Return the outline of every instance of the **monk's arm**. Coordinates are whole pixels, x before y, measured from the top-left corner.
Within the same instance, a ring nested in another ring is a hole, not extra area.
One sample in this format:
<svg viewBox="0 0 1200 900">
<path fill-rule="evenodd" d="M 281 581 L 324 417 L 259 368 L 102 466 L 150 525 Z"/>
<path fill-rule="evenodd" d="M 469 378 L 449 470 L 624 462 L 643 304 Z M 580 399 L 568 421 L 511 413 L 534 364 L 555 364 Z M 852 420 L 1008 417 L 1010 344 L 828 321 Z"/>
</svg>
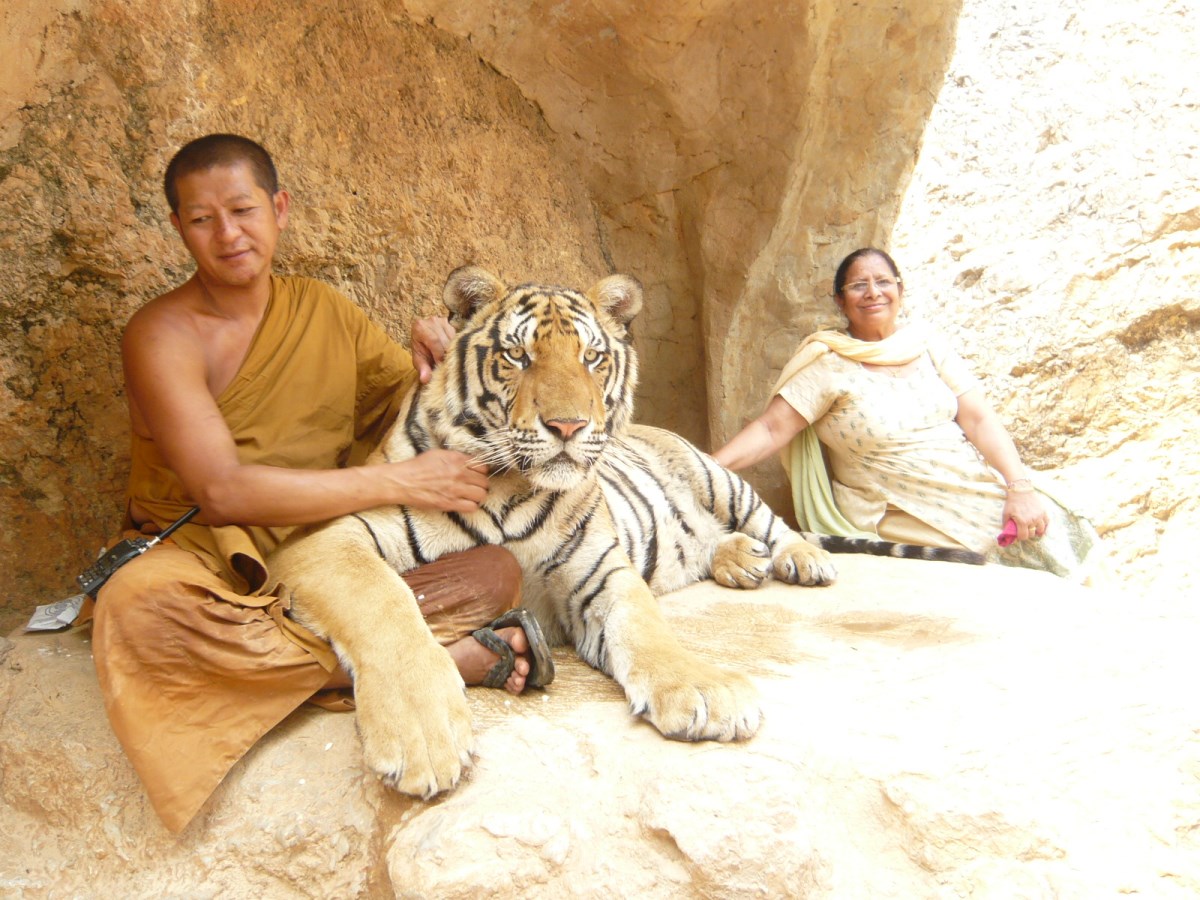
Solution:
<svg viewBox="0 0 1200 900">
<path fill-rule="evenodd" d="M 202 521 L 212 525 L 229 524 L 287 525 L 306 524 L 382 505 L 406 504 L 417 507 L 466 512 L 474 510 L 486 498 L 487 475 L 465 455 L 445 450 L 432 451 L 403 462 L 340 469 L 306 470 L 239 463 L 236 445 L 207 384 L 205 361 L 198 342 L 178 323 L 135 316 L 126 330 L 121 349 L 134 428 L 153 439 L 191 497 L 202 509 Z"/>
<path fill-rule="evenodd" d="M 727 443 L 713 454 L 718 463 L 735 471 L 749 467 L 776 453 L 793 438 L 809 425 L 806 419 L 779 395 L 774 395 L 763 414 L 748 424 Z"/>
</svg>

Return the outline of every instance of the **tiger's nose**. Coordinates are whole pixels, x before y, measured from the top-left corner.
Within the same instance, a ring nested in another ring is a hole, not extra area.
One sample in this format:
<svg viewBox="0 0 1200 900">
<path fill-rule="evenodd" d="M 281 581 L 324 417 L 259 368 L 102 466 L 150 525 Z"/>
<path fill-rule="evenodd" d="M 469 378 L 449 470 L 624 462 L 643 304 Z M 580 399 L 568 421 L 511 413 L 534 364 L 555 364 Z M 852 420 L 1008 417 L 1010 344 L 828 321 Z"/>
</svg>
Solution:
<svg viewBox="0 0 1200 900">
<path fill-rule="evenodd" d="M 574 419 L 555 419 L 545 420 L 545 425 L 558 433 L 564 441 L 568 440 L 577 432 L 587 424 L 587 419 L 576 418 Z"/>
</svg>

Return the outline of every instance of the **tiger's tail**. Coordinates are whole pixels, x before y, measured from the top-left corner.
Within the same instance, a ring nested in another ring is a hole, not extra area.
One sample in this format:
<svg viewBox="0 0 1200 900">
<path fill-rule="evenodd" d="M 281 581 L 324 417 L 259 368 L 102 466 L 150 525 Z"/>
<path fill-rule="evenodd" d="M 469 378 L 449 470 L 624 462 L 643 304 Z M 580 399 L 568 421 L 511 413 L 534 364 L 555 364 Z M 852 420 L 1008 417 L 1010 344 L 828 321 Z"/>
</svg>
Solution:
<svg viewBox="0 0 1200 900">
<path fill-rule="evenodd" d="M 854 538 L 802 532 L 806 540 L 832 553 L 855 553 L 900 558 L 955 562 L 972 565 L 983 565 L 987 560 L 983 554 L 965 549 L 933 547 L 860 538 Z"/>
</svg>

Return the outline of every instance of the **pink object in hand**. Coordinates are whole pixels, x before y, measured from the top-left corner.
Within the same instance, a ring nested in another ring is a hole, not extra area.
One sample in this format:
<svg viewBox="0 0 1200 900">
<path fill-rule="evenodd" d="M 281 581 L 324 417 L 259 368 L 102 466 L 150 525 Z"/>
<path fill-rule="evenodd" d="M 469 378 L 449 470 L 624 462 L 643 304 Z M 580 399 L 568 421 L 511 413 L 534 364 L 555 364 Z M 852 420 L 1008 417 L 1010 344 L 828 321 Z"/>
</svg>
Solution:
<svg viewBox="0 0 1200 900">
<path fill-rule="evenodd" d="M 1017 537 L 1017 526 L 1014 520 L 1010 518 L 1005 525 L 1004 528 L 997 538 L 997 542 L 1000 547 L 1007 547 L 1013 543 Z"/>
</svg>

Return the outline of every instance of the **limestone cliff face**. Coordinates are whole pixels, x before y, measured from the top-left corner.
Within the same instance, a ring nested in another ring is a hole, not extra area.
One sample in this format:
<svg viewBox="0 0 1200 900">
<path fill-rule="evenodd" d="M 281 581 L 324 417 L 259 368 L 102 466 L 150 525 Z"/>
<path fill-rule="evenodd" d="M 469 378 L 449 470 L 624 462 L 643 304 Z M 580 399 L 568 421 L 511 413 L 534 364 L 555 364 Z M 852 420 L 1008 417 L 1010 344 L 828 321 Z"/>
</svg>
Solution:
<svg viewBox="0 0 1200 900">
<path fill-rule="evenodd" d="M 118 525 L 128 444 L 118 349 L 121 326 L 139 304 L 188 277 L 191 268 L 168 223 L 158 181 L 168 157 L 186 139 L 217 128 L 251 133 L 274 151 L 295 205 L 280 267 L 330 280 L 402 339 L 413 315 L 438 311 L 439 286 L 453 266 L 476 261 L 511 279 L 553 279 L 583 286 L 609 271 L 627 271 L 646 283 L 649 304 L 634 328 L 644 361 L 639 417 L 713 447 L 759 410 L 776 372 L 803 334 L 836 321 L 829 295 L 833 267 L 849 248 L 869 243 L 891 244 L 907 273 L 912 309 L 958 335 L 1034 468 L 1063 468 L 1066 491 L 1084 501 L 1134 582 L 1186 568 L 1200 478 L 1180 450 L 1196 433 L 1197 159 L 1196 32 L 1185 0 L 1145 13 L 1139 5 L 1091 0 L 874 3 L 690 0 L 656 5 L 620 0 L 480 4 L 462 0 L 332 0 L 253 11 L 239 1 L 19 0 L 0 11 L 0 390 L 5 426 L 0 439 L 0 613 L 12 623 L 32 605 L 67 593 L 74 571 Z M 775 506 L 784 506 L 782 472 L 767 462 L 751 475 Z"/>
<path fill-rule="evenodd" d="M 649 306 L 636 328 L 646 362 L 638 418 L 675 429 L 705 446 L 729 435 L 759 409 L 782 361 L 817 319 L 829 316 L 821 293 L 843 253 L 865 241 L 885 241 L 953 47 L 958 0 L 893 4 L 719 0 L 684 0 L 658 6 L 632 0 L 531 5 L 513 0 L 484 4 L 463 0 L 405 0 L 407 9 L 460 36 L 533 99 L 578 166 L 597 205 L 609 259 L 646 282 Z M 781 473 L 764 470 L 761 485 L 778 502 Z"/>
<path fill-rule="evenodd" d="M 908 276 L 914 312 L 956 334 L 1034 469 L 1056 468 L 1058 489 L 1091 515 L 1114 555 L 1116 571 L 1134 592 L 1196 598 L 1195 536 L 1200 532 L 1200 463 L 1194 449 L 1200 430 L 1200 96 L 1194 75 L 1200 65 L 1200 30 L 1194 3 L 1177 0 L 1154 5 L 1078 0 L 965 3 L 956 52 L 928 129 L 913 181 L 897 220 L 894 245 Z"/>
<path fill-rule="evenodd" d="M 180 144 L 205 132 L 227 130 L 253 135 L 273 151 L 294 209 L 279 268 L 324 279 L 342 289 L 405 343 L 412 316 L 441 312 L 441 285 L 453 267 L 475 261 L 510 279 L 551 278 L 586 287 L 606 273 L 591 200 L 573 162 L 563 156 L 537 108 L 461 39 L 378 3 L 308 3 L 250 13 L 243 2 L 166 3 L 148 2 L 6 6 L 0 59 L 24 60 L 0 99 L 0 243 L 4 273 L 0 294 L 4 419 L 0 489 L 0 607 L 21 611 L 71 591 L 73 573 L 119 525 L 129 444 L 119 354 L 120 329 L 137 306 L 190 276 L 190 263 L 168 221 L 160 184 L 165 163 Z"/>
<path fill-rule="evenodd" d="M 802 312 L 813 272 L 826 271 L 843 244 L 880 237 L 896 206 L 951 46 L 957 2 L 878 8 L 830 3 L 628 3 L 532 4 L 361 0 L 250 12 L 243 3 L 61 2 L 5 10 L 0 95 L 0 240 L 8 276 L 1 287 L 5 413 L 1 605 L 23 610 L 69 590 L 71 573 L 119 523 L 127 440 L 118 346 L 122 324 L 139 304 L 187 277 L 191 269 L 167 221 L 158 183 L 167 158 L 184 140 L 215 129 L 255 135 L 274 152 L 296 206 L 280 267 L 332 281 L 402 338 L 412 315 L 437 311 L 439 286 L 451 267 L 474 260 L 514 279 L 549 278 L 583 286 L 614 269 L 644 280 L 651 301 L 636 327 L 645 362 L 640 418 L 678 430 L 708 447 L 710 412 L 724 434 L 754 405 L 771 374 L 763 337 Z M 863 127 L 878 139 L 860 142 Z"/>
</svg>

